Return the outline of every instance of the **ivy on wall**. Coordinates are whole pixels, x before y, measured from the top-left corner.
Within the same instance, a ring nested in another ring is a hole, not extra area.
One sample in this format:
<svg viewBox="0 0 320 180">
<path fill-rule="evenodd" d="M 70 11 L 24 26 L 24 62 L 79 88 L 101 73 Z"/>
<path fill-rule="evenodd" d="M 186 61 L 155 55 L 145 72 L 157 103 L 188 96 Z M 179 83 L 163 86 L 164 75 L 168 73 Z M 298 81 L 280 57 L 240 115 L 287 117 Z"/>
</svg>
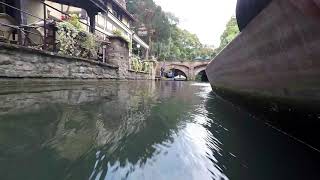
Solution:
<svg viewBox="0 0 320 180">
<path fill-rule="evenodd" d="M 132 68 L 135 72 L 139 72 L 150 73 L 151 71 L 152 66 L 151 62 L 143 61 L 142 62 L 138 56 L 133 56 L 131 59 L 132 64 Z"/>
<path fill-rule="evenodd" d="M 113 30 L 112 33 L 116 36 L 121 38 L 127 42 L 128 43 L 128 47 L 130 51 L 132 48 L 132 44 L 131 40 L 127 37 L 123 35 L 123 34 L 120 30 L 116 29 L 117 30 Z"/>
</svg>

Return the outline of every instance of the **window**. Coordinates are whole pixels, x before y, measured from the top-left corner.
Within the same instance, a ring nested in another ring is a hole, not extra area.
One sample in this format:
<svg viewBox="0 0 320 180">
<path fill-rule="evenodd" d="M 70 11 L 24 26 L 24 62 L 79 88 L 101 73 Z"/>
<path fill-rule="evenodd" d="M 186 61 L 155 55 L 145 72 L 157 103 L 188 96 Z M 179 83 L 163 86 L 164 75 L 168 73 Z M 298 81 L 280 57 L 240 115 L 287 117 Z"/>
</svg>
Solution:
<svg viewBox="0 0 320 180">
<path fill-rule="evenodd" d="M 121 22 L 122 20 L 122 14 L 118 13 L 117 16 L 117 20 L 118 18 Z"/>
<path fill-rule="evenodd" d="M 0 4 L 0 13 L 5 13 L 13 17 L 15 16 L 15 10 L 11 8 L 9 8 L 5 5 L 4 4 Z M 0 0 L 0 1 L 10 5 L 16 7 L 19 5 L 14 2 L 15 1 L 9 0 Z"/>
<path fill-rule="evenodd" d="M 88 17 L 86 11 L 83 9 L 81 9 L 80 16 L 79 14 L 80 19 L 87 19 Z"/>
<path fill-rule="evenodd" d="M 105 20 L 106 22 L 104 14 L 100 13 L 97 15 L 96 16 L 96 25 L 101 28 L 104 29 L 105 27 Z"/>
<path fill-rule="evenodd" d="M 117 7 L 113 6 L 112 7 L 113 10 L 112 13 L 115 17 L 121 21 L 122 21 L 122 13 L 121 15 L 120 11 L 118 11 Z"/>
<path fill-rule="evenodd" d="M 117 17 L 118 15 L 117 10 L 116 12 L 116 8 L 113 4 L 112 6 L 112 11 L 111 11 L 113 15 Z"/>
<path fill-rule="evenodd" d="M 0 13 L 6 13 L 6 10 L 5 5 L 1 4 L 0 5 Z M 2 2 L 4 2 L 4 0 L 0 0 Z"/>
</svg>

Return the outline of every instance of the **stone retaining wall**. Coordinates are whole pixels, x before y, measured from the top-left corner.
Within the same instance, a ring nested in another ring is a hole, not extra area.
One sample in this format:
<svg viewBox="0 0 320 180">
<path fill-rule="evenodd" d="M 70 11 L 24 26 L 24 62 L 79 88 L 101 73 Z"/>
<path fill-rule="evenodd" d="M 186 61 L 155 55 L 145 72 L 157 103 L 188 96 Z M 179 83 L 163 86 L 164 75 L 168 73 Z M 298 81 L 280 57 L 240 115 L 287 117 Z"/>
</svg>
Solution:
<svg viewBox="0 0 320 180">
<path fill-rule="evenodd" d="M 64 56 L 54 53 L 40 50 L 32 49 L 20 46 L 0 43 L 0 78 L 20 78 L 43 79 L 117 79 L 140 80 L 150 80 L 155 79 L 155 75 L 156 61 L 150 61 L 153 65 L 150 73 L 137 72 L 129 70 L 129 60 L 128 53 L 124 51 L 125 47 L 118 45 L 114 47 L 115 51 L 110 52 L 109 57 L 110 58 L 107 63 L 102 63 L 100 62 L 82 58 L 77 58 L 69 56 Z M 118 43 L 119 41 L 114 41 Z"/>
<path fill-rule="evenodd" d="M 123 39 L 119 37 L 109 37 L 110 42 L 110 46 L 108 46 L 107 51 L 107 63 L 115 66 L 119 67 L 119 79 L 126 79 L 127 75 L 128 77 L 129 61 L 129 51 L 128 42 L 127 42 Z"/>
<path fill-rule="evenodd" d="M 151 80 L 155 79 L 154 76 L 153 78 L 151 73 L 137 72 L 136 72 L 132 70 L 128 70 L 127 77 L 126 79 L 131 80 Z"/>
<path fill-rule="evenodd" d="M 71 79 L 119 79 L 118 67 L 115 66 L 80 58 L 76 58 L 68 56 L 63 56 L 48 52 L 32 49 L 14 45 L 10 45 L 1 43 L 0 46 L 0 78 L 48 78 Z"/>
</svg>

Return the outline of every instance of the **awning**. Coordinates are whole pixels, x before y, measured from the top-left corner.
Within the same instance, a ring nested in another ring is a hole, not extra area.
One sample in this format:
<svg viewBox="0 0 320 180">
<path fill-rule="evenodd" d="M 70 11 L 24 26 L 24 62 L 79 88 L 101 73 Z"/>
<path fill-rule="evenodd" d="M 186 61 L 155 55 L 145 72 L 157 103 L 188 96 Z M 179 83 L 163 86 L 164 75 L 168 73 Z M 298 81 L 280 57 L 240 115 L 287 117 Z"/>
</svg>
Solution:
<svg viewBox="0 0 320 180">
<path fill-rule="evenodd" d="M 92 12 L 96 13 L 101 12 L 107 12 L 107 8 L 103 1 L 101 0 L 50 0 L 50 1 L 62 4 L 76 7 L 84 9 L 88 12 Z"/>
<path fill-rule="evenodd" d="M 135 34 L 133 36 L 133 40 L 142 46 L 143 48 L 148 49 L 149 49 L 149 45 L 144 42 L 140 37 Z"/>
</svg>

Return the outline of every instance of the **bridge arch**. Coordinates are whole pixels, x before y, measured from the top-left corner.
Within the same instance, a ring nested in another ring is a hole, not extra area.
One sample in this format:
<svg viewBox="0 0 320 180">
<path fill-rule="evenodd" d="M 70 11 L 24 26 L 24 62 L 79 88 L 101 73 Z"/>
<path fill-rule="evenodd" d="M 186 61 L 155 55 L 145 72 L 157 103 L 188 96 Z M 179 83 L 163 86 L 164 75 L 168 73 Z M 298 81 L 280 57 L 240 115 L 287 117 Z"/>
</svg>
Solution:
<svg viewBox="0 0 320 180">
<path fill-rule="evenodd" d="M 195 80 L 198 81 L 205 82 L 209 82 L 207 75 L 205 70 L 200 71 L 197 75 L 196 73 L 196 77 Z"/>
<path fill-rule="evenodd" d="M 177 75 L 181 75 L 185 76 L 189 81 L 190 77 L 189 72 L 190 71 L 189 67 L 184 65 L 170 64 L 172 65 L 167 65 L 165 69 L 166 73 L 167 72 L 170 70 L 174 70 L 175 72 L 175 76 Z"/>
<path fill-rule="evenodd" d="M 161 69 L 164 68 L 164 71 L 168 73 L 170 70 L 175 69 L 175 70 L 180 72 L 184 74 L 181 75 L 183 75 L 189 80 L 195 80 L 197 74 L 206 69 L 206 68 L 209 63 L 209 61 L 181 61 L 183 62 L 175 61 L 163 61 L 165 62 L 160 62 L 157 66 L 156 70 L 157 74 L 162 75 L 161 73 Z"/>
<path fill-rule="evenodd" d="M 207 64 L 203 64 L 205 65 L 201 65 L 194 67 L 194 74 L 196 75 L 200 73 L 201 71 L 205 71 L 207 66 Z"/>
<path fill-rule="evenodd" d="M 204 82 L 208 82 L 208 78 L 206 73 L 205 71 L 207 66 L 205 65 L 202 65 L 198 66 L 194 68 L 195 80 L 199 80 Z"/>
</svg>

